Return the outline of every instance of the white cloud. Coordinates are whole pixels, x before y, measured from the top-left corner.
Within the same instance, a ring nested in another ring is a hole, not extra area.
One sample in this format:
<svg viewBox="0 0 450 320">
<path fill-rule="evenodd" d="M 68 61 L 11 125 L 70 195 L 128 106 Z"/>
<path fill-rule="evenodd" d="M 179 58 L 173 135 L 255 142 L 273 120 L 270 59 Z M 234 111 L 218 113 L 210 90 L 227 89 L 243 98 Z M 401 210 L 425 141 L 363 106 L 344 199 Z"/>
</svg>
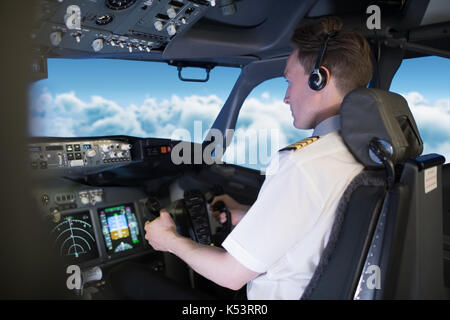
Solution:
<svg viewBox="0 0 450 320">
<path fill-rule="evenodd" d="M 139 105 L 124 106 L 99 96 L 92 96 L 89 102 L 78 98 L 75 92 L 52 95 L 48 90 L 44 90 L 30 102 L 30 134 L 36 136 L 57 136 L 62 137 L 85 136 L 122 135 L 142 137 L 157 137 L 170 138 L 176 129 L 185 129 L 194 134 L 194 121 L 201 121 L 202 134 L 205 135 L 223 105 L 223 101 L 214 95 L 180 97 L 176 95 L 160 101 L 149 96 Z M 261 95 L 261 99 L 251 97 L 246 100 L 239 114 L 236 133 L 245 139 L 234 138 L 224 158 L 225 161 L 239 162 L 243 155 L 247 164 L 255 157 L 250 152 L 257 150 L 258 161 L 266 164 L 267 156 L 271 157 L 278 149 L 310 135 L 312 130 L 298 130 L 293 127 L 293 120 L 289 107 L 282 100 L 270 99 L 270 94 L 266 92 Z M 415 118 L 425 145 L 424 153 L 441 153 L 450 161 L 450 99 L 440 99 L 430 104 L 419 92 L 412 92 L 404 95 L 408 102 Z M 276 136 L 270 130 L 278 130 Z M 197 137 L 196 142 L 201 142 L 202 138 Z M 257 140 L 250 138 L 255 135 Z"/>
<path fill-rule="evenodd" d="M 439 134 L 450 139 L 450 98 L 440 99 L 430 104 L 419 92 L 411 92 L 403 95 L 408 102 L 412 113 L 420 130 L 421 129 L 427 130 L 431 129 L 435 134 Z"/>
<path fill-rule="evenodd" d="M 419 92 L 411 92 L 403 95 L 407 101 L 414 117 L 424 144 L 424 149 L 423 154 L 434 153 L 438 153 L 444 155 L 446 159 L 446 163 L 450 161 L 450 98 L 439 99 L 431 103 L 424 98 Z"/>
<path fill-rule="evenodd" d="M 148 137 L 152 136 L 169 138 L 176 128 L 192 129 L 193 120 L 203 120 L 204 131 L 209 128 L 217 115 L 223 102 L 215 95 L 203 97 L 194 95 L 182 98 L 174 95 L 169 99 L 158 101 L 153 98 L 146 98 L 141 105 L 122 106 L 113 101 L 97 96 L 92 96 L 90 102 L 83 101 L 76 96 L 75 92 L 64 93 L 53 96 L 45 90 L 30 103 L 30 134 L 36 136 L 77 136 L 128 135 L 143 137 Z"/>
</svg>

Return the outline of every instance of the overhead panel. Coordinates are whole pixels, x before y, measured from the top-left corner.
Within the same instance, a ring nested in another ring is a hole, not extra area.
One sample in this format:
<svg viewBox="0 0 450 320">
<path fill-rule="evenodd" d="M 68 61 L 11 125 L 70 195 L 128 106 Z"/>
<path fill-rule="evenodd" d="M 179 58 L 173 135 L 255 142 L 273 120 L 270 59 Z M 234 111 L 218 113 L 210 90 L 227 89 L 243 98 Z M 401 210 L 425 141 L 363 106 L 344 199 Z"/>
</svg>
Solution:
<svg viewBox="0 0 450 320">
<path fill-rule="evenodd" d="M 65 52 L 67 57 L 67 49 L 75 54 L 86 55 L 131 54 L 132 56 L 149 54 L 154 51 L 161 53 L 172 40 L 186 31 L 203 15 L 210 5 L 210 1 L 166 0 L 82 0 L 66 1 L 42 0 L 35 21 L 32 37 L 35 44 L 41 48 L 49 48 L 48 56 L 56 56 Z"/>
</svg>

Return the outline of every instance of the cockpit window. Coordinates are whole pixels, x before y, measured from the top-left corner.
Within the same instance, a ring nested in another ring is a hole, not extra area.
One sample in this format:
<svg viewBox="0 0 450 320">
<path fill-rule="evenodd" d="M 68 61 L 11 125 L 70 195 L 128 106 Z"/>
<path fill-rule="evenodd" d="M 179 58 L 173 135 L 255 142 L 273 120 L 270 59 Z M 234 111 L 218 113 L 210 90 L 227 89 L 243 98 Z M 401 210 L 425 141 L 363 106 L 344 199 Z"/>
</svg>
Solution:
<svg viewBox="0 0 450 320">
<path fill-rule="evenodd" d="M 204 83 L 179 81 L 176 67 L 163 63 L 140 61 L 131 61 L 104 59 L 48 59 L 48 78 L 31 84 L 29 99 L 29 131 L 31 136 L 74 137 L 93 136 L 124 135 L 143 137 L 172 138 L 173 133 L 178 129 L 184 130 L 190 133 L 190 141 L 199 142 L 203 141 L 203 135 L 194 135 L 194 125 L 202 127 L 202 134 L 205 135 L 219 112 L 240 73 L 240 68 L 215 67 L 211 72 L 209 81 Z M 204 71 L 197 72 L 194 68 L 188 68 L 182 75 L 187 78 L 204 78 Z"/>
<path fill-rule="evenodd" d="M 224 161 L 250 168 L 264 171 L 267 167 L 274 154 L 280 149 L 288 145 L 307 137 L 311 135 L 312 130 L 302 130 L 296 129 L 293 125 L 293 118 L 290 110 L 290 106 L 284 103 L 283 99 L 288 85 L 284 77 L 280 77 L 268 80 L 255 87 L 245 101 L 240 111 L 236 126 L 235 134 L 224 156 Z"/>
<path fill-rule="evenodd" d="M 432 56 L 410 59 L 404 59 L 392 82 L 390 90 L 402 94 L 406 99 L 416 122 L 424 144 L 423 154 L 436 153 L 443 155 L 446 159 L 446 162 L 450 162 L 450 59 Z"/>
</svg>

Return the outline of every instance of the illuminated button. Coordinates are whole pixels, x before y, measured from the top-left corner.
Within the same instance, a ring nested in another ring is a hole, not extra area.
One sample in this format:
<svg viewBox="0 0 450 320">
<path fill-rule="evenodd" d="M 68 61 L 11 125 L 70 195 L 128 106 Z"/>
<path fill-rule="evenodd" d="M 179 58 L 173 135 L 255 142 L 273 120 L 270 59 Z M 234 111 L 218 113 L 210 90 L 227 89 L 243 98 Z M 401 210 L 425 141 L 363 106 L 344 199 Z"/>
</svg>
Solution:
<svg viewBox="0 0 450 320">
<path fill-rule="evenodd" d="M 74 160 L 74 154 L 72 153 L 68 153 L 67 155 L 67 159 L 70 160 Z"/>
<path fill-rule="evenodd" d="M 96 156 L 97 152 L 96 154 L 96 151 L 93 149 L 89 150 L 86 152 L 87 157 L 91 158 Z"/>
<path fill-rule="evenodd" d="M 84 166 L 82 165 L 84 165 L 83 160 L 73 160 L 69 162 L 70 167 Z"/>
<path fill-rule="evenodd" d="M 160 148 L 162 154 L 163 154 L 167 153 L 167 147 L 165 146 L 161 146 L 161 150 Z"/>
<path fill-rule="evenodd" d="M 83 192 L 82 194 L 81 191 L 79 195 L 81 203 L 84 205 L 88 204 L 90 201 L 89 196 L 88 194 Z"/>
<path fill-rule="evenodd" d="M 81 153 L 75 153 L 75 159 L 80 160 L 78 159 L 82 159 L 82 157 Z"/>
<path fill-rule="evenodd" d="M 75 144 L 74 146 L 74 150 L 76 151 L 80 151 L 81 149 L 79 144 Z"/>
<path fill-rule="evenodd" d="M 73 151 L 73 147 L 70 143 L 69 145 L 66 145 L 66 148 L 67 152 L 72 152 Z"/>
</svg>

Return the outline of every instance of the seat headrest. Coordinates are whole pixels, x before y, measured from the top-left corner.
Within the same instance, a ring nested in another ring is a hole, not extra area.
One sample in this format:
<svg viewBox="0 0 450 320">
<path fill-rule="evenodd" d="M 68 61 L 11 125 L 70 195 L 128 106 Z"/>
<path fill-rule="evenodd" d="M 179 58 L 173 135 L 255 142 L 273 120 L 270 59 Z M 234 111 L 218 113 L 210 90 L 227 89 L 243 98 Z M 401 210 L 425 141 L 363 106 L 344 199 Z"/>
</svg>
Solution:
<svg viewBox="0 0 450 320">
<path fill-rule="evenodd" d="M 406 100 L 399 94 L 378 89 L 360 88 L 352 91 L 345 96 L 340 109 L 341 129 L 341 134 L 347 146 L 355 157 L 367 168 L 379 168 L 384 166 L 369 150 L 369 144 L 373 138 L 380 139 L 384 147 L 391 155 L 391 159 L 394 164 L 405 162 L 407 160 L 418 156 L 422 153 L 423 147 L 423 143 L 418 131 L 415 121 L 409 108 Z"/>
</svg>

